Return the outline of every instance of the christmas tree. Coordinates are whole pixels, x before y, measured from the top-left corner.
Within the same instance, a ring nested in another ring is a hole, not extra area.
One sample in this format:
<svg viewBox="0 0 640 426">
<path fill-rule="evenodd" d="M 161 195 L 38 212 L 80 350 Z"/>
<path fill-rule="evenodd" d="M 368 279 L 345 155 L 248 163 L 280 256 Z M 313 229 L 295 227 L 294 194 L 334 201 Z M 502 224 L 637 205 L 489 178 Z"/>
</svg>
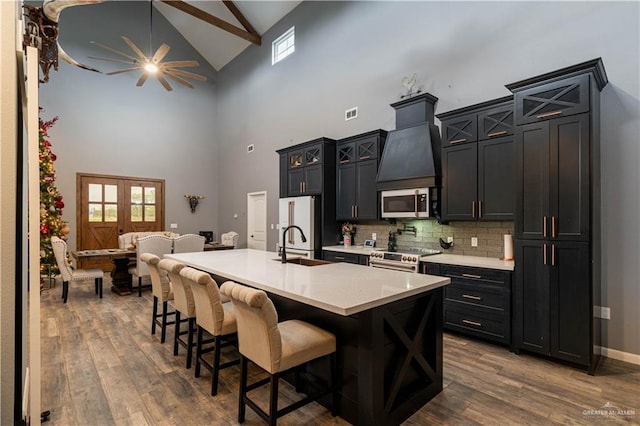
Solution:
<svg viewBox="0 0 640 426">
<path fill-rule="evenodd" d="M 62 210 L 64 206 L 63 198 L 55 185 L 55 174 L 54 163 L 56 156 L 51 150 L 51 144 L 48 139 L 48 129 L 56 123 L 58 116 L 48 121 L 39 120 L 39 150 L 40 194 L 40 227 L 41 269 L 45 265 L 49 265 L 52 273 L 59 273 L 56 262 L 51 243 L 51 237 L 55 235 L 65 240 L 68 232 L 68 228 L 62 218 Z"/>
</svg>

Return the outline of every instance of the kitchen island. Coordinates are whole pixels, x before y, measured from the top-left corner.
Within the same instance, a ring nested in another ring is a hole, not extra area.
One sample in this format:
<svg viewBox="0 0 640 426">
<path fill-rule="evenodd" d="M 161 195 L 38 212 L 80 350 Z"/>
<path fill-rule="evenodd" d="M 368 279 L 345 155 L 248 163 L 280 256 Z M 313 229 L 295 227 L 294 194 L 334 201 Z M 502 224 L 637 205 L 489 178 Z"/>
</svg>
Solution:
<svg viewBox="0 0 640 426">
<path fill-rule="evenodd" d="M 280 321 L 294 318 L 310 322 L 335 334 L 337 339 L 337 354 L 340 382 L 338 415 L 353 424 L 365 425 L 398 424 L 410 416 L 442 390 L 442 327 L 443 287 L 450 282 L 449 278 L 377 269 L 345 263 L 323 264 L 315 266 L 308 266 L 292 263 L 281 264 L 276 253 L 245 249 L 224 251 L 174 254 L 165 256 L 195 268 L 211 273 L 219 284 L 226 280 L 231 280 L 266 291 L 276 307 Z M 329 375 L 323 362 L 308 366 L 313 373 L 325 377 Z M 329 404 L 329 398 L 320 401 L 325 405 Z"/>
</svg>

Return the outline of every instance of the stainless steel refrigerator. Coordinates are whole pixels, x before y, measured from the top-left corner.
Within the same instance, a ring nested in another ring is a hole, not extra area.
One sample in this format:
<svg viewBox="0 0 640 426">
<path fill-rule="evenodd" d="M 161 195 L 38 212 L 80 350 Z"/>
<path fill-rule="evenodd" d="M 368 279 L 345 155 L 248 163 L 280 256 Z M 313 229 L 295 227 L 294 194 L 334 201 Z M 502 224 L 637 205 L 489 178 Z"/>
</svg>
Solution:
<svg viewBox="0 0 640 426">
<path fill-rule="evenodd" d="M 320 233 L 321 216 L 320 209 L 320 202 L 319 198 L 311 196 L 297 197 L 281 198 L 279 201 L 279 228 L 278 253 L 280 251 L 283 239 L 283 230 L 291 225 L 295 225 L 301 228 L 306 238 L 306 242 L 303 242 L 299 230 L 294 228 L 289 229 L 286 234 L 284 242 L 287 254 L 293 254 L 310 258 L 319 258 L 321 254 Z"/>
</svg>

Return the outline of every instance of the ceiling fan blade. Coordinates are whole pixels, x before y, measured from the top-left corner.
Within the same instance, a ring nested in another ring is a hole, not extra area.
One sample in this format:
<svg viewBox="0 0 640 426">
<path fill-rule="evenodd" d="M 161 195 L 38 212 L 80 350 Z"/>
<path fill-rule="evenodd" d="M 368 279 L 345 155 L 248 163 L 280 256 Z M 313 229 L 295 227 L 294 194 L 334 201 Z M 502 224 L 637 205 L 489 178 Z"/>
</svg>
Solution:
<svg viewBox="0 0 640 426">
<path fill-rule="evenodd" d="M 131 65 L 135 65 L 137 64 L 131 61 L 125 61 L 116 59 L 104 58 L 98 57 L 88 56 L 88 58 L 98 60 L 114 62 L 126 64 Z"/>
<path fill-rule="evenodd" d="M 158 64 L 166 55 L 169 52 L 170 48 L 167 44 L 162 44 L 156 51 L 152 58 L 151 57 L 151 62 Z"/>
<path fill-rule="evenodd" d="M 165 75 L 175 81 L 181 84 L 193 89 L 195 86 L 189 82 L 177 76 L 167 72 L 165 72 Z"/>
<path fill-rule="evenodd" d="M 109 47 L 93 41 L 89 42 L 93 44 L 94 44 L 106 50 L 110 51 L 119 55 L 125 57 L 134 61 L 139 62 L 139 59 L 124 53 L 116 50 Z"/>
<path fill-rule="evenodd" d="M 125 42 L 139 57 L 144 63 L 148 60 L 147 58 L 144 54 L 131 40 L 124 36 L 122 36 L 122 38 Z"/>
<path fill-rule="evenodd" d="M 200 64 L 196 61 L 173 61 L 171 62 L 167 62 L 159 64 L 158 65 L 158 66 L 169 67 L 196 67 Z"/>
<path fill-rule="evenodd" d="M 143 72 L 141 76 L 136 85 L 138 87 L 142 86 L 150 74 Z"/>
<path fill-rule="evenodd" d="M 206 81 L 207 79 L 206 77 L 201 75 L 190 72 L 177 69 L 173 69 L 169 68 L 163 70 L 167 74 L 173 74 L 179 76 L 201 81 Z"/>
<path fill-rule="evenodd" d="M 165 78 L 164 79 L 161 75 L 157 74 L 157 78 L 167 91 L 171 91 L 173 90 L 172 88 Z"/>
<path fill-rule="evenodd" d="M 119 70 L 107 73 L 105 74 L 108 75 L 114 75 L 132 71 L 138 71 L 141 69 L 137 67 L 135 68 L 131 68 Z"/>
</svg>

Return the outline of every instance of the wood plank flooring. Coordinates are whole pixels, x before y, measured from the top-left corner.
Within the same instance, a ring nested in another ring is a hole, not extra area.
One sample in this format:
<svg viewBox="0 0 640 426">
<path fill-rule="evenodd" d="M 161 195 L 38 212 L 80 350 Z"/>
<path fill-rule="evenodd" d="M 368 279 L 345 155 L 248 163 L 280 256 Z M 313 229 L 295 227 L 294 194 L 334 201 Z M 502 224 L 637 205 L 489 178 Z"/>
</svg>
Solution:
<svg viewBox="0 0 640 426">
<path fill-rule="evenodd" d="M 173 356 L 173 325 L 169 329 L 166 342 L 161 345 L 159 329 L 154 337 L 150 332 L 152 298 L 147 290 L 140 299 L 137 295 L 118 296 L 110 291 L 109 277 L 105 277 L 104 299 L 100 300 L 94 293 L 92 283 L 71 285 L 67 305 L 62 303 L 60 282 L 53 289 L 42 291 L 41 304 L 42 344 L 42 410 L 51 410 L 50 425 L 236 425 L 238 366 L 221 370 L 218 396 L 210 397 L 211 376 L 204 368 L 200 378 L 193 378 L 193 369 L 185 370 L 185 349 L 180 347 L 179 356 Z M 640 367 L 610 359 L 603 359 L 596 376 L 590 376 L 584 371 L 525 354 L 515 355 L 503 347 L 461 337 L 457 335 L 444 334 L 444 391 L 404 423 L 410 425 L 593 424 L 603 422 L 640 424 Z M 347 425 L 340 417 L 333 418 L 325 408 L 317 404 L 311 404 L 280 419 L 281 425 Z M 296 399 L 295 390 L 284 383 L 281 387 L 281 400 L 286 403 Z M 264 423 L 248 408 L 246 425 L 259 425 Z M 258 390 L 256 398 L 266 403 L 267 394 Z M 249 369 L 254 379 L 262 374 L 256 369 Z M 616 408 L 602 408 L 606 403 Z"/>
</svg>

